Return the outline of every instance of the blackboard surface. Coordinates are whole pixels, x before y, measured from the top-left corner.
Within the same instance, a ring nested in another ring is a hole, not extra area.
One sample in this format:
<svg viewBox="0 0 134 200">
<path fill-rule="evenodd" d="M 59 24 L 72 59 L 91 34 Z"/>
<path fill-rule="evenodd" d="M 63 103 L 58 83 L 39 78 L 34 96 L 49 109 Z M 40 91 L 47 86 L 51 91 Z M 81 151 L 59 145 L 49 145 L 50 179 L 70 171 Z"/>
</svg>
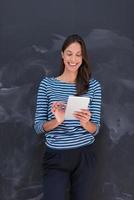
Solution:
<svg viewBox="0 0 134 200">
<path fill-rule="evenodd" d="M 91 195 L 91 200 L 134 200 L 134 158 L 133 154 L 134 146 L 134 128 L 133 124 L 134 114 L 134 33 L 133 23 L 134 13 L 134 2 L 131 0 L 113 0 L 109 1 L 105 0 L 100 1 L 94 0 L 79 1 L 72 0 L 64 1 L 60 0 L 38 1 L 20 1 L 16 0 L 12 1 L 6 0 L 0 3 L 0 200 L 42 200 L 42 158 L 45 148 L 42 140 L 42 136 L 37 136 L 33 128 L 37 88 L 41 79 L 46 76 L 56 76 L 59 69 L 59 58 L 61 46 L 64 39 L 67 35 L 74 33 L 78 33 L 84 38 L 87 45 L 88 54 L 92 64 L 93 76 L 100 81 L 102 88 L 102 124 L 100 132 L 96 137 L 96 155 L 98 159 L 98 165 L 96 170 L 95 183 L 96 183 Z"/>
</svg>

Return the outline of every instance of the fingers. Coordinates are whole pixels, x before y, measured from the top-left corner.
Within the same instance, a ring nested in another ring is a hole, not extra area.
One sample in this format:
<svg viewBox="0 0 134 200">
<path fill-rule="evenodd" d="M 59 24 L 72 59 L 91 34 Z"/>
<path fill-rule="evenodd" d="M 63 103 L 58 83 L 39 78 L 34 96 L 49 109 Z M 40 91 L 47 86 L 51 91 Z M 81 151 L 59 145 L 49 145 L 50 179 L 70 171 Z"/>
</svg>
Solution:
<svg viewBox="0 0 134 200">
<path fill-rule="evenodd" d="M 85 109 L 81 109 L 81 111 L 78 111 L 74 113 L 74 115 L 77 119 L 87 121 L 89 121 L 91 117 L 91 114 L 89 110 Z"/>
<path fill-rule="evenodd" d="M 60 102 L 56 101 L 58 102 L 53 102 L 52 104 L 52 108 L 51 109 L 52 113 L 56 112 L 57 110 L 60 111 L 65 111 L 66 106 L 65 103 L 58 101 Z"/>
<path fill-rule="evenodd" d="M 85 109 L 81 109 L 81 113 L 84 115 L 90 116 L 91 118 L 91 114 L 89 110 Z"/>
</svg>

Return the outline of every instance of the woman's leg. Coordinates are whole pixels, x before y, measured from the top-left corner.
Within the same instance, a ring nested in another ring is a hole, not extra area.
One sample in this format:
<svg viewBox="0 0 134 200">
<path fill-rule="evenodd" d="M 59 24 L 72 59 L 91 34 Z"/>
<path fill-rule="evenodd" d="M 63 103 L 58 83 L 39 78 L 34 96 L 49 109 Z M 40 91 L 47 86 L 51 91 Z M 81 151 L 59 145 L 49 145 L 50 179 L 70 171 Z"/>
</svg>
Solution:
<svg viewBox="0 0 134 200">
<path fill-rule="evenodd" d="M 43 200 L 66 200 L 67 195 L 69 186 L 69 175 L 68 171 L 64 170 L 61 165 L 61 158 L 60 153 L 59 153 L 56 151 L 48 151 L 48 149 L 45 153 L 44 158 L 43 169 L 44 167 L 44 175 L 43 186 L 44 184 L 43 191 L 44 195 Z"/>
<path fill-rule="evenodd" d="M 76 167 L 71 176 L 71 200 L 90 200 L 91 192 L 92 188 L 94 183 L 93 182 L 94 172 L 95 174 L 96 159 L 94 154 L 92 150 L 92 144 L 90 149 L 90 146 L 86 148 L 82 148 L 80 153 L 79 154 L 79 162 L 78 162 Z"/>
<path fill-rule="evenodd" d="M 66 200 L 67 194 L 68 196 L 68 191 L 69 177 L 67 173 L 63 171 L 54 170 L 50 170 L 46 176 L 44 178 L 44 192 L 43 190 L 44 196 L 43 200 Z"/>
</svg>

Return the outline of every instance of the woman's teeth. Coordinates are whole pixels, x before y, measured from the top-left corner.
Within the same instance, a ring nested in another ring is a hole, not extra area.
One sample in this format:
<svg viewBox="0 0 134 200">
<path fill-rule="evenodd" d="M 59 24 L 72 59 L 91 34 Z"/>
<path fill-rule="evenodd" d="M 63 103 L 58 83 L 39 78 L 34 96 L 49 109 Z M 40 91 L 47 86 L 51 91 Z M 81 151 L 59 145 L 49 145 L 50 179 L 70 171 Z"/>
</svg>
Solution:
<svg viewBox="0 0 134 200">
<path fill-rule="evenodd" d="M 73 64 L 69 63 L 71 66 L 75 66 L 77 64 Z"/>
</svg>

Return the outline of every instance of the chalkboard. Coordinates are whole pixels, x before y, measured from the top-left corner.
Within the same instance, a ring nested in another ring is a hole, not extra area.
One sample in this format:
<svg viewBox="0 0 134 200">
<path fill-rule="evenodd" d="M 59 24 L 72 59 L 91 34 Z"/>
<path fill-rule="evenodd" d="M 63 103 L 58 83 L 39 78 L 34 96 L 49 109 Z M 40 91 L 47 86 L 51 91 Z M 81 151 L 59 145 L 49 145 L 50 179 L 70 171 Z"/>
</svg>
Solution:
<svg viewBox="0 0 134 200">
<path fill-rule="evenodd" d="M 80 34 L 86 42 L 89 59 L 92 65 L 93 76 L 100 81 L 102 88 L 102 111 L 101 128 L 99 133 L 96 137 L 96 145 L 95 153 L 98 159 L 98 163 L 94 182 L 95 186 L 91 194 L 91 200 L 134 200 L 134 175 L 133 171 L 134 161 L 133 151 L 134 147 L 134 133 L 133 129 L 134 109 L 134 35 L 134 30 L 132 25 L 134 2 L 129 0 L 109 1 L 104 0 L 99 2 L 95 0 L 78 1 L 70 0 L 66 2 L 60 1 L 30 1 L 26 2 L 22 1 L 16 1 L 12 2 L 8 0 L 0 3 L 1 10 L 0 15 L 1 19 L 0 26 L 0 119 L 0 200 L 41 200 L 43 196 L 42 173 L 42 157 L 45 149 L 42 136 L 37 136 L 33 127 L 37 91 L 39 84 L 43 77 L 48 76 L 56 76 L 59 70 L 60 52 L 62 43 L 67 35 L 74 33 Z"/>
</svg>

